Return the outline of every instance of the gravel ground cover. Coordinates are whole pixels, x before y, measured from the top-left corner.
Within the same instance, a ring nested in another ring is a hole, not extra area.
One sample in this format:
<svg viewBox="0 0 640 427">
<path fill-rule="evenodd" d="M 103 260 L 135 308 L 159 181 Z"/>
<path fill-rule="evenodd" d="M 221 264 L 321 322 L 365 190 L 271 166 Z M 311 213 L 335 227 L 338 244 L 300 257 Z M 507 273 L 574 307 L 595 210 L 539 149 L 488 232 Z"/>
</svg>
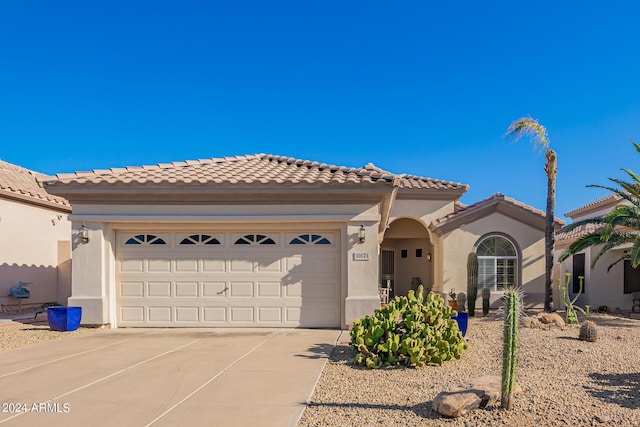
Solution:
<svg viewBox="0 0 640 427">
<path fill-rule="evenodd" d="M 407 368 L 401 367 L 373 370 L 352 365 L 348 334 L 344 333 L 326 365 L 316 388 L 298 426 L 551 426 L 640 426 L 640 321 L 600 314 L 589 315 L 598 326 L 599 341 L 592 343 L 578 341 L 579 327 L 574 325 L 559 329 L 542 330 L 520 328 L 517 379 L 524 392 L 514 398 L 513 410 L 506 411 L 497 406 L 487 407 L 457 419 L 445 418 L 431 409 L 431 401 L 440 392 L 485 375 L 501 375 L 503 321 L 495 316 L 471 318 L 467 335 L 469 347 L 460 360 L 446 362 L 440 367 Z"/>
<path fill-rule="evenodd" d="M 18 321 L 7 321 L 0 322 L 0 352 L 32 345 L 47 341 L 56 340 L 89 333 L 98 333 L 110 330 L 109 329 L 91 328 L 80 327 L 76 331 L 62 332 L 51 331 L 49 326 L 46 320 L 33 323 L 22 323 Z"/>
</svg>

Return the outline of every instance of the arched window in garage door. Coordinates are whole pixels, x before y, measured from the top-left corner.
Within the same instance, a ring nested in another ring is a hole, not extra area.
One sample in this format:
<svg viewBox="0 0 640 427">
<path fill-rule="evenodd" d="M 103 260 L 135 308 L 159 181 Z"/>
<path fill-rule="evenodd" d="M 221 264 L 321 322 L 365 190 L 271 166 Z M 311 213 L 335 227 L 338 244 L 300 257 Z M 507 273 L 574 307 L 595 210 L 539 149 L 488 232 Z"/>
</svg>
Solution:
<svg viewBox="0 0 640 427">
<path fill-rule="evenodd" d="M 184 237 L 180 242 L 179 245 L 199 245 L 197 246 L 206 245 L 219 245 L 222 243 L 216 237 L 206 234 L 195 234 Z"/>
<path fill-rule="evenodd" d="M 125 245 L 166 245 L 166 241 L 160 237 L 152 234 L 140 234 L 130 237 L 125 243 Z"/>
<path fill-rule="evenodd" d="M 327 238 L 321 235 L 315 234 L 302 234 L 292 239 L 289 243 L 291 245 L 332 245 L 331 241 Z"/>
<path fill-rule="evenodd" d="M 237 245 L 274 245 L 276 244 L 274 239 L 268 236 L 260 234 L 248 234 L 237 239 L 234 244 Z"/>
</svg>

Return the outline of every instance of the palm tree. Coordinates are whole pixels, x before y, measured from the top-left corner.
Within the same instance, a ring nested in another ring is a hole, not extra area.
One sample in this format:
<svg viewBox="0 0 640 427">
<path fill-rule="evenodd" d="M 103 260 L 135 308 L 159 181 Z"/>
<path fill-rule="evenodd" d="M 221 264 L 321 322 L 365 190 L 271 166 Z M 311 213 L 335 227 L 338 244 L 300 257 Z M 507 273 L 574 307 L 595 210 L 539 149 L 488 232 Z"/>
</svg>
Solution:
<svg viewBox="0 0 640 427">
<path fill-rule="evenodd" d="M 548 312 L 552 311 L 552 272 L 553 266 L 554 228 L 555 190 L 556 185 L 557 159 L 555 151 L 550 148 L 546 128 L 536 120 L 530 117 L 526 117 L 513 121 L 506 132 L 506 136 L 514 136 L 518 139 L 524 136 L 530 136 L 535 145 L 545 149 L 545 165 L 544 169 L 547 176 L 547 193 L 546 210 L 545 233 L 545 293 L 544 310 Z"/>
<path fill-rule="evenodd" d="M 608 213 L 604 215 L 575 222 L 564 228 L 568 231 L 590 223 L 596 226 L 596 230 L 581 237 L 571 244 L 567 250 L 559 257 L 560 263 L 575 254 L 593 246 L 602 245 L 599 252 L 592 261 L 592 268 L 600 257 L 610 250 L 625 244 L 631 244 L 632 248 L 622 252 L 621 256 L 608 267 L 608 271 L 615 265 L 624 260 L 629 259 L 633 268 L 640 266 L 640 176 L 629 170 L 622 169 L 632 181 L 608 178 L 620 188 L 600 185 L 589 185 L 588 187 L 602 188 L 611 191 L 622 199 L 621 203 Z M 636 150 L 640 154 L 640 145 L 631 140 Z"/>
</svg>

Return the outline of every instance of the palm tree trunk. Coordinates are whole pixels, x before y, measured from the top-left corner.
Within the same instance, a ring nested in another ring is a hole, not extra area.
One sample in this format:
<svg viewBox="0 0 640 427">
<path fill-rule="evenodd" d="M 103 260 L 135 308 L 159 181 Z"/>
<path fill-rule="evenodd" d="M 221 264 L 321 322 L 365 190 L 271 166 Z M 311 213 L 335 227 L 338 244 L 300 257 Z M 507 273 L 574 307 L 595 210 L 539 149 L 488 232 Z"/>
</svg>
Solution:
<svg viewBox="0 0 640 427">
<path fill-rule="evenodd" d="M 545 225 L 545 292 L 544 311 L 551 312 L 553 308 L 552 284 L 554 236 L 555 231 L 554 227 L 555 191 L 556 182 L 557 162 L 556 154 L 552 149 L 547 149 L 546 154 L 546 159 L 545 170 L 548 179 L 547 188 L 546 218 Z"/>
</svg>

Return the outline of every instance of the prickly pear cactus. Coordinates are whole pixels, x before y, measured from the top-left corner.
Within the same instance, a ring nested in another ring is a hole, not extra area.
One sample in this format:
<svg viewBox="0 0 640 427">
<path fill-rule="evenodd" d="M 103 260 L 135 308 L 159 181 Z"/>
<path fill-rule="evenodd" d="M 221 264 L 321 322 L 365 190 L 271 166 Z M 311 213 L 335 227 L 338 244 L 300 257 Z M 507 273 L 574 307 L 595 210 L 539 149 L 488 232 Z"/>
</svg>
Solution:
<svg viewBox="0 0 640 427">
<path fill-rule="evenodd" d="M 583 341 L 592 342 L 596 342 L 598 333 L 596 325 L 591 321 L 587 320 L 583 322 L 580 328 L 579 335 L 579 339 Z"/>
<path fill-rule="evenodd" d="M 467 345 L 455 321 L 450 318 L 458 314 L 446 305 L 440 295 L 433 293 L 424 296 L 424 288 L 420 284 L 417 294 L 411 291 L 406 296 L 396 296 L 387 306 L 377 309 L 374 315 L 355 320 L 351 333 L 351 345 L 355 364 L 375 369 L 385 366 L 394 366 L 400 364 L 417 367 L 432 364 L 440 365 L 445 361 L 460 358 Z"/>
</svg>

